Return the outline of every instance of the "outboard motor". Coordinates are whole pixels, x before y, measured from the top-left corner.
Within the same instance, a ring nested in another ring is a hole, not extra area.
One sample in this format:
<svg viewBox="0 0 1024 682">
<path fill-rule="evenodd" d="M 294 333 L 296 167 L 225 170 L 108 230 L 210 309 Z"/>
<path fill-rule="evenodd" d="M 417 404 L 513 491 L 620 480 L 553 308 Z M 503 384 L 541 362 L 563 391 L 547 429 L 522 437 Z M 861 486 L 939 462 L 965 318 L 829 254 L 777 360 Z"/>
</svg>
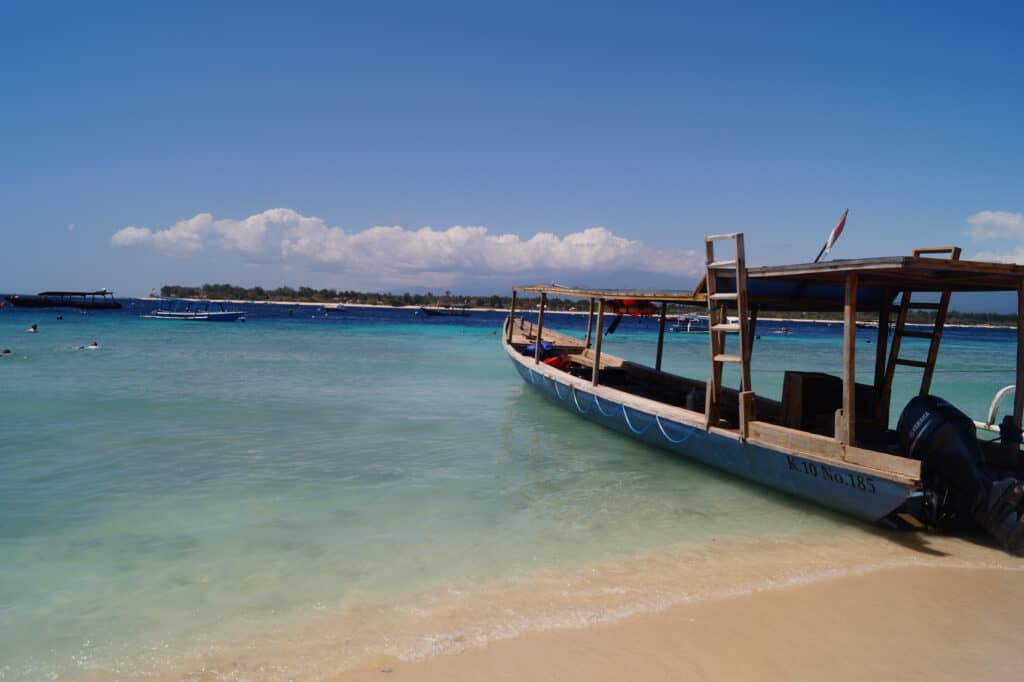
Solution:
<svg viewBox="0 0 1024 682">
<path fill-rule="evenodd" d="M 999 541 L 1012 554 L 1024 555 L 1024 484 L 1014 478 L 997 479 L 985 466 L 973 420 L 946 401 L 935 396 L 917 396 L 909 402 L 899 419 L 897 433 L 901 445 L 909 457 L 922 461 L 922 479 L 927 489 L 945 499 L 946 511 L 951 511 L 957 518 L 973 520 Z"/>
</svg>

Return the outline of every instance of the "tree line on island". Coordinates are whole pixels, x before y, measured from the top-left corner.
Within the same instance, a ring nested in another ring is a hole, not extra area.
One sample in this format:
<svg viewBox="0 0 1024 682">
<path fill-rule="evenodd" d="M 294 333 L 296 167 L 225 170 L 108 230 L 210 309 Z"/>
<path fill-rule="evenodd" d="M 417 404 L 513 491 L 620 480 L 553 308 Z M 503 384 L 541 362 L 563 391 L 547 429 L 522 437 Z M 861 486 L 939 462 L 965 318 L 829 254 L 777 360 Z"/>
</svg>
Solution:
<svg viewBox="0 0 1024 682">
<path fill-rule="evenodd" d="M 259 287 L 246 288 L 227 284 L 206 284 L 201 286 L 163 285 L 160 291 L 161 298 L 258 301 L 286 303 L 293 302 L 335 304 L 402 306 L 434 306 L 461 305 L 478 308 L 507 309 L 511 306 L 511 297 L 496 295 L 469 295 L 453 294 L 448 290 L 439 295 L 432 292 L 422 293 L 363 292 L 325 288 L 317 289 L 306 287 L 293 288 L 287 286 L 270 289 Z M 947 315 L 946 324 L 1015 326 L 1018 317 L 1014 314 L 951 311 Z M 792 319 L 825 320 L 842 320 L 842 313 L 777 311 L 765 311 L 758 313 L 763 318 L 778 317 Z M 587 301 L 549 297 L 545 308 L 554 311 L 587 311 Z M 911 323 L 929 324 L 934 321 L 935 311 L 910 311 L 906 320 Z M 701 313 L 691 307 L 670 305 L 667 314 L 674 315 Z M 516 306 L 523 310 L 537 307 L 537 298 L 520 298 Z M 858 315 L 858 319 L 867 322 L 876 321 L 877 317 L 867 313 Z"/>
</svg>

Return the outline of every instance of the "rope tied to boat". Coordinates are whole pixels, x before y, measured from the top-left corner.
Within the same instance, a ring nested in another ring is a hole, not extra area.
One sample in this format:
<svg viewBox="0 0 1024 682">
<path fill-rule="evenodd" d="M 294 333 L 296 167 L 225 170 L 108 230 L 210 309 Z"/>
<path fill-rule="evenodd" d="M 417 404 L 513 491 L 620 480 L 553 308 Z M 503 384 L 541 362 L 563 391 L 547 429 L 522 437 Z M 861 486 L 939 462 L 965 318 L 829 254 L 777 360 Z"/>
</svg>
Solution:
<svg viewBox="0 0 1024 682">
<path fill-rule="evenodd" d="M 603 409 L 599 400 L 599 398 L 595 393 L 594 398 L 594 405 L 596 405 L 598 410 L 602 415 L 606 417 L 610 417 L 614 416 L 615 412 L 607 412 Z"/>
<path fill-rule="evenodd" d="M 590 410 L 593 406 L 593 401 L 585 410 L 580 406 L 577 394 L 575 387 L 571 387 L 571 394 L 573 398 L 573 401 L 579 414 L 584 415 L 588 414 Z M 595 401 L 597 396 L 594 396 Z"/>
<path fill-rule="evenodd" d="M 554 391 L 556 395 L 560 401 L 564 401 L 565 399 L 561 394 L 559 390 L 560 383 L 552 379 L 553 387 L 554 387 Z"/>
<path fill-rule="evenodd" d="M 673 444 L 682 444 L 689 440 L 696 433 L 696 429 L 690 428 L 688 433 L 682 438 L 677 440 L 670 436 L 665 429 L 659 416 L 655 415 L 654 420 L 657 424 L 664 438 Z"/>
<path fill-rule="evenodd" d="M 630 431 L 636 435 L 642 435 L 648 431 L 656 418 L 652 417 L 647 426 L 640 430 L 634 427 L 629 417 L 626 405 L 622 404 L 622 410 L 625 422 Z"/>
</svg>

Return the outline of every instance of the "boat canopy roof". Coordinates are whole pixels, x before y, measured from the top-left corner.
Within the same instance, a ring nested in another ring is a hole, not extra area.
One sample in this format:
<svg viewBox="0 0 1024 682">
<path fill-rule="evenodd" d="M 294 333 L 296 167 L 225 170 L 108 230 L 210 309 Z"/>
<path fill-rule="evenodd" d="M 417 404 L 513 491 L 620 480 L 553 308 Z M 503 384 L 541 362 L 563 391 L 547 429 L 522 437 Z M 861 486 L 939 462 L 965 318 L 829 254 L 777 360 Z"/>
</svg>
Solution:
<svg viewBox="0 0 1024 682">
<path fill-rule="evenodd" d="M 39 296 L 112 296 L 112 292 L 104 288 L 96 291 L 43 291 L 36 294 Z"/>
<path fill-rule="evenodd" d="M 899 292 L 975 292 L 1018 291 L 1024 283 L 1024 265 L 961 260 L 920 255 L 913 256 L 839 260 L 817 263 L 752 267 L 747 267 L 747 302 L 763 309 L 801 311 L 838 311 L 843 309 L 847 276 L 857 274 L 857 310 L 877 310 L 892 303 Z M 543 293 L 558 296 L 668 302 L 705 307 L 707 290 L 705 278 L 701 278 L 693 292 L 622 291 L 579 289 L 556 285 L 515 287 L 516 291 Z M 717 275 L 716 292 L 733 292 L 737 289 L 733 270 L 723 270 Z M 923 253 L 948 253 L 949 249 L 919 249 Z"/>
<path fill-rule="evenodd" d="M 545 293 L 556 296 L 605 299 L 631 299 L 639 301 L 658 301 L 699 304 L 703 306 L 704 298 L 696 299 L 692 291 L 653 291 L 631 290 L 589 289 L 570 287 L 556 284 L 544 285 L 515 286 L 512 290 L 520 292 Z"/>
</svg>

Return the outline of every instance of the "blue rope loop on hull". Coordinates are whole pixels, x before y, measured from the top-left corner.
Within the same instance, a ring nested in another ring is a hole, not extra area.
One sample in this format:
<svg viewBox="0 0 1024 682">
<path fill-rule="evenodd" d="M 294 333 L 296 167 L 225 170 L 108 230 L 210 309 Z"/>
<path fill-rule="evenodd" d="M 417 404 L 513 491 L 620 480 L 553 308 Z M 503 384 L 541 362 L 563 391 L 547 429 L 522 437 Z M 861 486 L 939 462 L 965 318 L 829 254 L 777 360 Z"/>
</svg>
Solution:
<svg viewBox="0 0 1024 682">
<path fill-rule="evenodd" d="M 584 410 L 580 405 L 575 387 L 571 387 L 571 393 L 576 409 L 580 415 L 584 415 L 588 414 L 593 406 L 594 402 L 593 402 Z M 592 396 L 595 401 L 597 396 Z"/>
<path fill-rule="evenodd" d="M 594 398 L 594 404 L 597 408 L 600 414 L 606 417 L 611 417 L 615 415 L 615 412 L 606 412 L 602 407 L 599 398 L 595 393 Z"/>
<path fill-rule="evenodd" d="M 556 395 L 560 401 L 565 401 L 567 398 L 563 397 L 559 390 L 559 386 L 560 386 L 559 382 L 552 380 L 554 391 Z M 573 390 L 570 386 L 570 394 Z"/>
<path fill-rule="evenodd" d="M 683 438 L 677 440 L 669 436 L 659 416 L 655 415 L 653 420 L 656 422 L 661 433 L 664 438 L 671 443 L 676 445 L 684 443 L 694 436 L 697 430 L 689 427 L 688 432 Z"/>
<path fill-rule="evenodd" d="M 630 431 L 636 435 L 640 436 L 647 432 L 653 424 L 656 418 L 657 417 L 651 417 L 647 425 L 642 429 L 635 428 L 632 423 L 628 414 L 626 405 L 622 404 L 622 411 L 625 422 Z"/>
</svg>

